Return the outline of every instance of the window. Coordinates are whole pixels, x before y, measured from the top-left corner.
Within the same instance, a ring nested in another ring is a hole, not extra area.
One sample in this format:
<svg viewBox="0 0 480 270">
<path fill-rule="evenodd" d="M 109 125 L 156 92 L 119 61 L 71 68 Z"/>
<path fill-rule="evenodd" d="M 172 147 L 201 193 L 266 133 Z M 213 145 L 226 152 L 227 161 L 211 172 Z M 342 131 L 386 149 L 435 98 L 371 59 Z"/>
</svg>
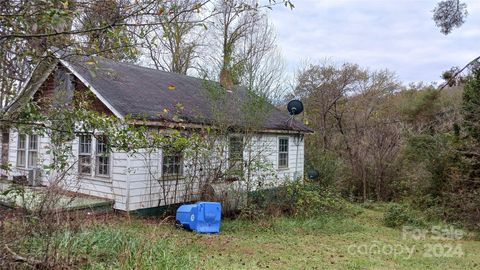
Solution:
<svg viewBox="0 0 480 270">
<path fill-rule="evenodd" d="M 94 177 L 96 176 L 101 177 L 110 177 L 110 163 L 111 165 L 110 156 L 110 152 L 108 144 L 108 138 L 105 136 L 93 136 L 84 134 L 79 136 L 78 166 L 79 173 L 83 175 Z"/>
<path fill-rule="evenodd" d="M 110 157 L 108 147 L 108 141 L 106 136 L 100 136 L 97 138 L 96 151 L 96 175 L 103 176 L 109 176 L 110 172 Z"/>
<path fill-rule="evenodd" d="M 278 163 L 278 167 L 281 168 L 288 168 L 288 158 L 289 142 L 288 138 L 279 138 Z"/>
<path fill-rule="evenodd" d="M 91 173 L 91 155 L 92 143 L 91 136 L 89 135 L 80 135 L 79 138 L 79 173 L 82 174 L 86 174 L 90 175 Z"/>
<path fill-rule="evenodd" d="M 34 168 L 37 166 L 38 152 L 38 135 L 34 135 L 18 134 L 17 151 L 17 167 L 30 168 Z"/>
<path fill-rule="evenodd" d="M 38 150 L 38 135 L 29 135 L 28 154 L 28 167 L 30 168 L 34 168 L 37 166 Z"/>
<path fill-rule="evenodd" d="M 26 142 L 27 138 L 25 134 L 20 134 L 18 135 L 17 152 L 17 166 L 20 167 L 25 167 L 26 163 Z"/>
<path fill-rule="evenodd" d="M 243 137 L 237 136 L 233 136 L 229 138 L 229 157 L 228 159 L 229 163 L 229 167 L 232 173 L 235 174 L 241 175 L 243 172 L 243 153 L 244 149 L 243 146 Z"/>
<path fill-rule="evenodd" d="M 164 178 L 175 178 L 182 177 L 183 175 L 183 157 L 181 153 L 165 153 L 164 151 L 162 166 L 162 173 Z"/>
</svg>

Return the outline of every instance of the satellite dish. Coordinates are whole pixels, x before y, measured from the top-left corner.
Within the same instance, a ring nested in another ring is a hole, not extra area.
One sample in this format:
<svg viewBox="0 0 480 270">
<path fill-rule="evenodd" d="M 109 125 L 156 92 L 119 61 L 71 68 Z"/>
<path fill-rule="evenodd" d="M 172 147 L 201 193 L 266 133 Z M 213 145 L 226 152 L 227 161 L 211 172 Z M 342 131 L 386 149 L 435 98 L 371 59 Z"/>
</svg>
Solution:
<svg viewBox="0 0 480 270">
<path fill-rule="evenodd" d="M 319 171 L 315 169 L 310 169 L 307 173 L 308 177 L 310 180 L 314 180 L 318 178 L 319 176 Z"/>
<path fill-rule="evenodd" d="M 292 115 L 297 115 L 303 112 L 303 105 L 301 101 L 299 100 L 291 100 L 287 105 L 287 109 L 291 116 Z"/>
</svg>

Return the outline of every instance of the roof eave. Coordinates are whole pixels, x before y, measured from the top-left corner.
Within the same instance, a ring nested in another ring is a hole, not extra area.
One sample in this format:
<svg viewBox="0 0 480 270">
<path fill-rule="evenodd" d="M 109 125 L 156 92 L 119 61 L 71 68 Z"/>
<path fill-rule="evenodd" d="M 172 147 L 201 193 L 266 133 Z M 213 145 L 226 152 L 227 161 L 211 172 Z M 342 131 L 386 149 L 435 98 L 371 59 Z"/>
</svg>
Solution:
<svg viewBox="0 0 480 270">
<path fill-rule="evenodd" d="M 37 65 L 31 73 L 22 89 L 20 90 L 18 95 L 4 110 L 5 113 L 8 114 L 14 111 L 21 106 L 21 102 L 25 100 L 30 100 L 37 91 L 56 67 L 58 63 L 58 59 L 49 57 L 47 57 Z M 38 80 L 35 82 L 33 81 L 36 76 Z"/>
<path fill-rule="evenodd" d="M 187 122 L 175 122 L 171 121 L 151 120 L 137 120 L 133 119 L 133 120 L 128 121 L 128 124 L 150 126 L 166 128 L 189 129 L 196 129 L 215 128 L 214 126 L 206 124 L 202 124 Z M 311 130 L 306 131 L 304 130 L 295 130 L 277 129 L 273 129 L 259 129 L 254 132 L 260 133 L 264 133 L 287 134 L 304 134 L 315 133 Z"/>
<path fill-rule="evenodd" d="M 123 114 L 118 111 L 112 104 L 95 89 L 89 81 L 82 76 L 79 72 L 75 70 L 73 66 L 68 63 L 69 62 L 62 59 L 59 59 L 60 63 L 70 70 L 93 94 L 113 113 L 116 117 L 122 119 L 123 121 L 124 117 Z"/>
</svg>

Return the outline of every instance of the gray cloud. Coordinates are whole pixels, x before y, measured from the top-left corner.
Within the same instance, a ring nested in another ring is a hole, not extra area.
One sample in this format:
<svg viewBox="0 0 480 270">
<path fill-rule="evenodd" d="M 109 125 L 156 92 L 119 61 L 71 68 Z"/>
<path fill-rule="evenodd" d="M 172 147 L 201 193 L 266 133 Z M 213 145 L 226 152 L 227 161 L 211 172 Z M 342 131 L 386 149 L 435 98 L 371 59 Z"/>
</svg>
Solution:
<svg viewBox="0 0 480 270">
<path fill-rule="evenodd" d="M 272 21 L 278 32 L 278 40 L 291 73 L 305 59 L 317 60 L 328 58 L 336 62 L 353 62 L 374 69 L 382 69 L 387 68 L 397 73 L 399 78 L 404 82 L 423 81 L 427 82 L 438 81 L 441 72 L 453 66 L 462 66 L 480 54 L 478 43 L 480 36 L 480 1 L 466 1 L 470 13 L 465 24 L 447 37 L 439 32 L 431 18 L 436 1 L 393 0 L 294 0 L 296 8 L 292 10 L 277 7 L 271 13 Z"/>
</svg>

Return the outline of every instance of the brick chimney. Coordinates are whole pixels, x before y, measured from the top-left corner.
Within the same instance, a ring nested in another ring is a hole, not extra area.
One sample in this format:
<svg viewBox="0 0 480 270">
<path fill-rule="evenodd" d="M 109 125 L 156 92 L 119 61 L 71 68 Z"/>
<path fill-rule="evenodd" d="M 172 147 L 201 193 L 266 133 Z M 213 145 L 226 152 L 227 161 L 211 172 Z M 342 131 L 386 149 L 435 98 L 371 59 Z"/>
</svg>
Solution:
<svg viewBox="0 0 480 270">
<path fill-rule="evenodd" d="M 220 74 L 220 85 L 224 87 L 227 91 L 231 91 L 233 87 L 233 82 L 230 71 L 226 68 L 223 68 Z"/>
</svg>

